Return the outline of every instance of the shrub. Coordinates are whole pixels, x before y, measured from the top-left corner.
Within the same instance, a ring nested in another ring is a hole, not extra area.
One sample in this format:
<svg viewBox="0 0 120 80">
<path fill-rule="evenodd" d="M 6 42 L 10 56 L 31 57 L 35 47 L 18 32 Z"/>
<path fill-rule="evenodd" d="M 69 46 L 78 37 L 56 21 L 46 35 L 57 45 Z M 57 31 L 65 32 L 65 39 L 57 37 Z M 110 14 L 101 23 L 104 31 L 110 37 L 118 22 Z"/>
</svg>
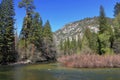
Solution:
<svg viewBox="0 0 120 80">
<path fill-rule="evenodd" d="M 120 55 L 94 55 L 96 54 L 89 55 L 91 54 L 83 55 L 85 54 L 81 55 L 74 54 L 74 55 L 63 56 L 57 59 L 58 63 L 59 62 L 64 66 L 68 67 L 81 68 L 109 68 L 120 67 Z"/>
</svg>

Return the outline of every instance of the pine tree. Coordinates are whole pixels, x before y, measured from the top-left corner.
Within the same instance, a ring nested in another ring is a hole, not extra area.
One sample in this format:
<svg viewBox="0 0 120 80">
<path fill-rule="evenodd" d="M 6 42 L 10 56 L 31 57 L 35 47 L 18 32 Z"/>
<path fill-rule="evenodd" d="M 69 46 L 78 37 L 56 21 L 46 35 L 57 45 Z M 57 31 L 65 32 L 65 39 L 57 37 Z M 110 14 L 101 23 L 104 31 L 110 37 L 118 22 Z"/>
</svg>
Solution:
<svg viewBox="0 0 120 80">
<path fill-rule="evenodd" d="M 53 34 L 52 33 L 50 24 L 48 20 L 47 21 L 44 26 L 43 31 L 43 36 L 45 41 L 47 41 L 47 39 L 50 44 L 53 40 Z"/>
<path fill-rule="evenodd" d="M 88 41 L 88 46 L 94 54 L 95 53 L 97 52 L 97 47 L 96 49 L 97 43 L 97 34 L 93 32 L 90 32 L 92 31 L 88 28 L 86 28 L 84 35 L 85 35 Z"/>
<path fill-rule="evenodd" d="M 64 55 L 67 55 L 67 40 L 65 40 L 63 44 L 64 46 L 64 50 L 63 48 L 64 52 Z"/>
<path fill-rule="evenodd" d="M 2 0 L 1 5 L 0 12 L 1 10 L 0 15 L 0 20 L 1 26 L 1 30 L 2 36 L 1 34 L 2 38 L 1 37 L 2 41 L 2 59 L 1 63 L 4 64 L 6 64 L 10 62 L 14 62 L 16 58 L 16 54 L 14 53 L 16 53 L 15 48 L 15 42 L 14 38 L 15 40 L 14 33 L 14 20 L 15 22 L 14 17 L 15 16 L 14 7 L 13 0 Z"/>
<path fill-rule="evenodd" d="M 24 55 L 19 55 L 22 57 L 20 58 L 27 59 L 29 54 L 27 53 L 28 45 L 30 41 L 29 38 L 32 33 L 30 33 L 31 28 L 32 24 L 32 17 L 31 16 L 29 17 L 25 17 L 23 23 L 22 29 L 20 33 L 20 38 L 19 45 L 22 47 L 18 47 L 23 49 L 22 52 L 19 53 Z"/>
<path fill-rule="evenodd" d="M 114 16 L 116 17 L 120 12 L 120 2 L 117 2 L 115 6 L 114 7 Z"/>
<path fill-rule="evenodd" d="M 64 48 L 63 44 L 63 40 L 60 40 L 60 45 L 59 43 L 60 50 L 63 50 L 64 49 L 63 46 Z"/>
<path fill-rule="evenodd" d="M 85 32 L 82 39 L 82 43 L 81 46 L 82 44 L 81 49 L 81 53 L 86 54 L 90 53 L 89 42 L 85 34 Z"/>
<path fill-rule="evenodd" d="M 43 35 L 44 43 L 45 51 L 44 56 L 45 54 L 48 60 L 49 59 L 54 59 L 55 57 L 55 53 L 56 53 L 53 40 L 53 33 L 52 33 L 50 24 L 48 20 L 47 21 L 44 26 L 43 29 Z M 46 55 L 46 54 L 47 54 L 48 55 Z"/>
<path fill-rule="evenodd" d="M 115 38 L 117 38 L 117 40 L 120 36 L 120 3 L 118 1 L 114 7 L 114 14 L 115 18 L 114 22 L 115 26 L 114 28 L 115 32 Z"/>
<path fill-rule="evenodd" d="M 37 50 L 41 51 L 39 52 L 43 51 L 43 36 L 42 29 L 43 31 L 42 24 L 42 20 L 39 14 L 40 13 L 35 13 L 34 17 L 33 18 L 32 26 L 30 34 L 31 33 L 32 33 L 30 37 L 30 42 L 34 44 L 36 46 Z"/>
<path fill-rule="evenodd" d="M 76 39 L 72 37 L 72 41 L 69 41 L 68 39 L 68 47 L 71 52 L 68 52 L 73 54 L 76 53 L 77 53 L 77 47 L 78 49 L 77 40 Z M 69 48 L 69 46 L 70 46 L 70 47 Z"/>
<path fill-rule="evenodd" d="M 23 42 L 24 46 L 24 56 L 25 57 L 21 56 L 26 59 L 29 57 L 26 55 L 30 55 L 28 54 L 27 53 L 27 49 L 29 41 L 30 41 L 29 38 L 30 37 L 32 33 L 30 33 L 30 32 L 32 25 L 32 15 L 34 11 L 35 7 L 33 3 L 33 0 L 21 0 L 23 1 L 19 2 L 19 6 L 20 8 L 24 8 L 26 12 L 26 17 L 24 19 L 23 25 L 20 36 L 22 40 L 21 42 Z"/>
<path fill-rule="evenodd" d="M 78 51 L 78 53 L 80 53 L 82 46 L 82 40 L 80 36 L 78 36 L 78 42 L 77 40 L 78 47 L 77 45 Z"/>
<path fill-rule="evenodd" d="M 30 15 L 28 14 L 31 14 L 35 11 L 32 11 L 36 8 L 35 7 L 33 3 L 34 0 L 21 0 L 23 1 L 19 2 L 19 7 L 21 8 L 25 8 L 26 12 L 26 17 Z"/>
<path fill-rule="evenodd" d="M 113 48 L 115 53 L 120 53 L 120 13 L 115 17 L 114 24 L 115 24 L 114 27 L 115 25 L 114 30 L 114 39 Z"/>
<path fill-rule="evenodd" d="M 101 55 L 107 53 L 111 53 L 112 51 L 110 48 L 110 37 L 111 37 L 109 29 L 111 27 L 107 24 L 107 20 L 105 16 L 104 8 L 101 6 L 100 5 L 100 10 L 99 23 L 99 27 L 98 40 L 98 53 Z"/>
<path fill-rule="evenodd" d="M 59 45 L 58 46 L 58 57 L 59 55 L 60 54 L 60 55 L 64 55 L 64 42 L 61 38 Z"/>
<path fill-rule="evenodd" d="M 105 32 L 106 31 L 108 27 L 107 26 L 107 21 L 104 10 L 103 6 L 100 6 L 100 10 L 99 23 L 99 33 L 101 33 L 101 34 Z"/>
</svg>

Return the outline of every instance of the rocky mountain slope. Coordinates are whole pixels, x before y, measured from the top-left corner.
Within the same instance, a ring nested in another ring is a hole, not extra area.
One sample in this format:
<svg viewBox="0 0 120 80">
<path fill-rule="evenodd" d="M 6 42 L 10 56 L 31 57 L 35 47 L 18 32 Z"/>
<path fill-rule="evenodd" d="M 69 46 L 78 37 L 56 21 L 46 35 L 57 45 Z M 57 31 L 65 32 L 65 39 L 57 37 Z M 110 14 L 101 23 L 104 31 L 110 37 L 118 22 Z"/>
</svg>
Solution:
<svg viewBox="0 0 120 80">
<path fill-rule="evenodd" d="M 56 45 L 58 45 L 62 39 L 63 40 L 64 40 L 68 38 L 71 40 L 73 36 L 77 41 L 78 37 L 78 36 L 82 37 L 86 28 L 90 28 L 90 30 L 97 33 L 99 31 L 98 27 L 99 27 L 98 17 L 94 17 L 92 18 L 86 18 L 82 20 L 73 22 L 65 25 L 66 26 L 62 26 L 64 27 L 60 29 L 54 33 L 54 37 Z M 113 19 L 109 18 L 107 18 L 108 22 L 110 25 L 110 27 L 113 23 Z"/>
</svg>

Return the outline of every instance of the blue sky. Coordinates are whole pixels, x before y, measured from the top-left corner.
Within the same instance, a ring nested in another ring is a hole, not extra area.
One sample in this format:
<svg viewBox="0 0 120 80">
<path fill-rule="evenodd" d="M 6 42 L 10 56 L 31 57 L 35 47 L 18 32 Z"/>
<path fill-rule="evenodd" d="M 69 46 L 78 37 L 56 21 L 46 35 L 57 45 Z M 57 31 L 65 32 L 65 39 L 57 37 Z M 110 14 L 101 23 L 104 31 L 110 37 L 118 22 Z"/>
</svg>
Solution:
<svg viewBox="0 0 120 80">
<path fill-rule="evenodd" d="M 45 23 L 47 19 L 49 20 L 51 25 L 52 29 L 53 32 L 61 28 L 66 24 L 70 22 L 71 22 L 83 19 L 87 17 L 91 17 L 98 16 L 99 14 L 99 9 L 100 5 L 104 5 L 103 6 L 105 10 L 106 16 L 109 17 L 113 18 L 113 16 L 114 6 L 116 2 L 120 2 L 120 0 L 34 0 L 34 5 L 36 6 L 36 10 L 35 11 L 40 13 L 41 16 L 43 20 L 43 23 Z M 20 32 L 22 26 L 24 15 L 25 17 L 25 10 L 23 9 L 18 8 L 18 2 L 22 1 L 20 0 L 14 0 L 15 2 L 15 10 L 16 14 L 15 18 L 16 20 L 16 24 L 18 27 L 18 32 Z"/>
</svg>

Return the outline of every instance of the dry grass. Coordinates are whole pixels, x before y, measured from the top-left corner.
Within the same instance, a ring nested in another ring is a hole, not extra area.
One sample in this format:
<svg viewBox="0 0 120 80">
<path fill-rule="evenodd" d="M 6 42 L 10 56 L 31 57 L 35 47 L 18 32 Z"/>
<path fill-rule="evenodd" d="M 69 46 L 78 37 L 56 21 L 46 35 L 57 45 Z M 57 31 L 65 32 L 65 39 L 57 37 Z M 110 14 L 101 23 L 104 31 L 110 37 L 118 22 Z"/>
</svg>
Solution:
<svg viewBox="0 0 120 80">
<path fill-rule="evenodd" d="M 103 56 L 97 55 L 88 55 L 90 54 L 84 55 L 76 55 L 78 54 L 75 55 L 63 56 L 57 59 L 59 63 L 60 62 L 63 66 L 69 67 L 80 68 L 118 68 L 119 67 L 120 69 L 120 55 L 101 55 Z"/>
</svg>

